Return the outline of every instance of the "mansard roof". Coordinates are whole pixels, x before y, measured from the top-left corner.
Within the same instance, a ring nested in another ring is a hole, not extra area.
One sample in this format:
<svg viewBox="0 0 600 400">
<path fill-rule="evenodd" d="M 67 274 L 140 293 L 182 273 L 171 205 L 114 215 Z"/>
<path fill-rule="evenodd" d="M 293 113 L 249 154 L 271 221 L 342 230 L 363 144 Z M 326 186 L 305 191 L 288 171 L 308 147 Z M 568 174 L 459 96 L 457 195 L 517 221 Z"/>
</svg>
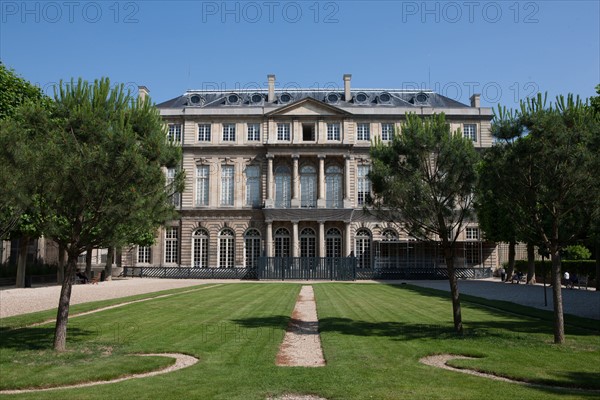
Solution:
<svg viewBox="0 0 600 400">
<path fill-rule="evenodd" d="M 472 108 L 467 105 L 429 90 L 379 89 L 352 89 L 350 99 L 345 98 L 343 89 L 333 89 L 329 90 L 321 89 L 276 89 L 274 102 L 268 102 L 268 89 L 255 90 L 239 89 L 237 90 L 189 90 L 181 95 L 156 105 L 160 109 L 167 109 L 192 107 L 204 109 L 261 107 L 266 112 L 272 112 L 277 109 L 287 107 L 306 99 L 312 99 L 322 104 L 331 106 L 340 111 L 353 113 L 361 109 L 386 108 L 395 107 L 420 109 L 422 107 L 437 108 Z"/>
</svg>

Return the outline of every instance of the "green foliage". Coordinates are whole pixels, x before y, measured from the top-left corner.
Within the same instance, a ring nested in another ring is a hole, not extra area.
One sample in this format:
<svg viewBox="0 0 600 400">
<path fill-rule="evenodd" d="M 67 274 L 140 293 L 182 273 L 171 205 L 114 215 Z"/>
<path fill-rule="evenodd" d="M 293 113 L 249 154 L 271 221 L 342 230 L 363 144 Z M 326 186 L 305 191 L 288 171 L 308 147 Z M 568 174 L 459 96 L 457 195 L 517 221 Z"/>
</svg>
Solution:
<svg viewBox="0 0 600 400">
<path fill-rule="evenodd" d="M 443 113 L 424 119 L 410 113 L 402 127 L 402 134 L 395 135 L 391 143 L 376 142 L 371 149 L 371 156 L 373 167 L 370 177 L 375 195 L 370 204 L 383 220 L 402 221 L 404 229 L 416 238 L 429 239 L 434 235 L 447 239 L 452 232 L 451 241 L 455 241 L 464 219 L 472 214 L 472 196 L 477 176 L 476 167 L 478 156 L 471 142 L 463 137 L 460 131 L 452 133 Z"/>
<path fill-rule="evenodd" d="M 41 89 L 22 78 L 17 75 L 14 70 L 8 68 L 0 62 L 0 120 L 13 116 L 17 111 L 18 107 L 25 103 L 30 102 L 41 104 L 45 106 L 50 103 L 50 99 L 42 93 Z"/>
<path fill-rule="evenodd" d="M 591 253 L 589 249 L 582 245 L 572 245 L 566 247 L 563 252 L 564 254 L 564 258 L 568 260 L 587 260 L 591 258 Z"/>
<path fill-rule="evenodd" d="M 136 100 L 120 86 L 111 89 L 109 79 L 96 80 L 93 84 L 81 80 L 61 85 L 56 96 L 52 118 L 55 123 L 46 138 L 45 145 L 52 154 L 44 160 L 47 164 L 45 179 L 49 182 L 50 187 L 44 193 L 44 233 L 65 246 L 71 254 L 79 254 L 88 247 L 97 248 L 143 241 L 166 220 L 174 216 L 174 208 L 167 203 L 166 182 L 162 167 L 176 165 L 180 158 L 180 149 L 168 143 L 162 121 L 156 109 L 147 101 Z"/>
</svg>

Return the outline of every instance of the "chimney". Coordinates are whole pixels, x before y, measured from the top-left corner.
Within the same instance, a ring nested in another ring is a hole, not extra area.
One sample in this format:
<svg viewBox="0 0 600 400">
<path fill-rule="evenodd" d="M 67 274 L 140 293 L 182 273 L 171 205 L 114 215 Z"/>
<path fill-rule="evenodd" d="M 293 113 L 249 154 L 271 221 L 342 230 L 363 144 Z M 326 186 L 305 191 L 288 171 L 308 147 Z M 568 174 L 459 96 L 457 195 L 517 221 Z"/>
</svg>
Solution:
<svg viewBox="0 0 600 400">
<path fill-rule="evenodd" d="M 471 107 L 474 107 L 479 108 L 480 106 L 480 94 L 474 94 L 470 97 Z"/>
<path fill-rule="evenodd" d="M 275 76 L 274 74 L 270 74 L 266 77 L 268 77 L 268 102 L 271 103 L 275 101 Z"/>
<path fill-rule="evenodd" d="M 345 101 L 348 102 L 352 99 L 351 92 L 351 74 L 345 74 L 343 75 L 344 85 L 344 93 Z"/>
<path fill-rule="evenodd" d="M 149 94 L 149 90 L 147 87 L 143 86 L 138 86 L 138 98 L 143 101 L 147 98 Z"/>
</svg>

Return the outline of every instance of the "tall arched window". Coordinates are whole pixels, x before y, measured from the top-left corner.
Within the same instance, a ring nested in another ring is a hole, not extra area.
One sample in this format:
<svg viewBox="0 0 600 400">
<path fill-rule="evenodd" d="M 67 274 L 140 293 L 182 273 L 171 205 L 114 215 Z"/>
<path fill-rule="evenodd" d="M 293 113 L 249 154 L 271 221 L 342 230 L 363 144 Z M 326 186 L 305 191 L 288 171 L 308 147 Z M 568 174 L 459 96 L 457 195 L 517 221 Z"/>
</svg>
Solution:
<svg viewBox="0 0 600 400">
<path fill-rule="evenodd" d="M 399 252 L 400 248 L 398 242 L 398 235 L 393 229 L 387 229 L 382 232 L 382 242 L 380 246 L 380 256 L 389 258 L 394 257 L 399 257 Z"/>
<path fill-rule="evenodd" d="M 219 268 L 234 268 L 235 260 L 235 233 L 230 229 L 226 228 L 221 231 L 219 235 Z"/>
<path fill-rule="evenodd" d="M 246 177 L 246 205 L 249 206 L 256 207 L 260 206 L 260 202 L 261 198 L 260 193 L 260 167 L 252 165 L 254 166 L 248 166 L 245 171 Z"/>
<path fill-rule="evenodd" d="M 192 252 L 193 268 L 208 268 L 208 259 L 209 237 L 208 233 L 205 229 L 201 228 L 195 231 L 192 236 Z"/>
<path fill-rule="evenodd" d="M 326 257 L 342 257 L 342 236 L 340 230 L 336 228 L 329 228 L 326 233 Z"/>
<path fill-rule="evenodd" d="M 300 257 L 316 257 L 316 235 L 314 230 L 310 228 L 304 228 L 300 234 Z"/>
<path fill-rule="evenodd" d="M 361 229 L 356 232 L 355 238 L 355 255 L 357 258 L 357 268 L 371 268 L 371 236 L 370 232 L 366 229 Z"/>
<path fill-rule="evenodd" d="M 260 257 L 261 249 L 261 241 L 260 232 L 256 229 L 249 229 L 244 236 L 245 240 L 245 264 L 246 268 L 256 268 L 258 259 Z"/>
<path fill-rule="evenodd" d="M 290 235 L 288 230 L 284 228 L 280 228 L 276 230 L 274 237 L 274 247 L 275 245 L 274 253 L 275 257 L 290 257 Z"/>
<path fill-rule="evenodd" d="M 289 167 L 285 166 L 278 166 L 275 170 L 275 207 L 280 208 L 289 208 L 291 205 L 291 175 Z"/>
<path fill-rule="evenodd" d="M 336 166 L 329 166 L 326 170 L 326 207 L 331 208 L 341 208 L 343 205 L 343 196 L 342 175 L 342 171 L 340 167 Z"/>
<path fill-rule="evenodd" d="M 316 207 L 317 193 L 317 180 L 316 169 L 311 166 L 303 166 L 300 171 L 300 183 L 301 203 L 301 207 L 308 208 L 312 208 Z"/>
</svg>

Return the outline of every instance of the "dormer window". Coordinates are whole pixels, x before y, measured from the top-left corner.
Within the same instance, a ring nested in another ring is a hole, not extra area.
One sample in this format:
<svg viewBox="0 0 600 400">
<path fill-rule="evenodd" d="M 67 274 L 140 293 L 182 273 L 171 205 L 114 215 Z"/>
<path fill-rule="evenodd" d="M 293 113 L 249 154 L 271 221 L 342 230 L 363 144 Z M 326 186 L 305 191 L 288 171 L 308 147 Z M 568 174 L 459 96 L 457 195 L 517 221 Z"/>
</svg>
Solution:
<svg viewBox="0 0 600 400">
<path fill-rule="evenodd" d="M 357 104 L 367 104 L 369 100 L 369 96 L 365 93 L 364 92 L 360 92 L 356 94 L 354 98 L 354 102 Z"/>
<path fill-rule="evenodd" d="M 226 100 L 227 104 L 230 105 L 236 105 L 240 103 L 241 101 L 241 99 L 239 95 L 234 93 L 230 93 L 232 94 L 227 95 Z"/>
<path fill-rule="evenodd" d="M 291 102 L 293 99 L 292 95 L 286 92 L 287 93 L 282 93 L 279 97 L 279 102 L 283 104 L 285 104 Z"/>
<path fill-rule="evenodd" d="M 189 99 L 191 105 L 202 105 L 204 104 L 204 100 L 201 96 L 197 94 L 194 94 L 190 96 Z"/>
<path fill-rule="evenodd" d="M 255 93 L 250 96 L 250 103 L 253 104 L 259 104 L 263 103 L 264 99 L 264 97 L 262 94 L 258 93 Z"/>
<path fill-rule="evenodd" d="M 327 103 L 336 104 L 340 101 L 341 97 L 338 93 L 330 93 L 326 95 L 325 99 Z"/>
<path fill-rule="evenodd" d="M 386 92 L 382 92 L 378 97 L 378 102 L 382 104 L 388 104 L 391 102 L 392 98 L 390 94 Z"/>
</svg>

